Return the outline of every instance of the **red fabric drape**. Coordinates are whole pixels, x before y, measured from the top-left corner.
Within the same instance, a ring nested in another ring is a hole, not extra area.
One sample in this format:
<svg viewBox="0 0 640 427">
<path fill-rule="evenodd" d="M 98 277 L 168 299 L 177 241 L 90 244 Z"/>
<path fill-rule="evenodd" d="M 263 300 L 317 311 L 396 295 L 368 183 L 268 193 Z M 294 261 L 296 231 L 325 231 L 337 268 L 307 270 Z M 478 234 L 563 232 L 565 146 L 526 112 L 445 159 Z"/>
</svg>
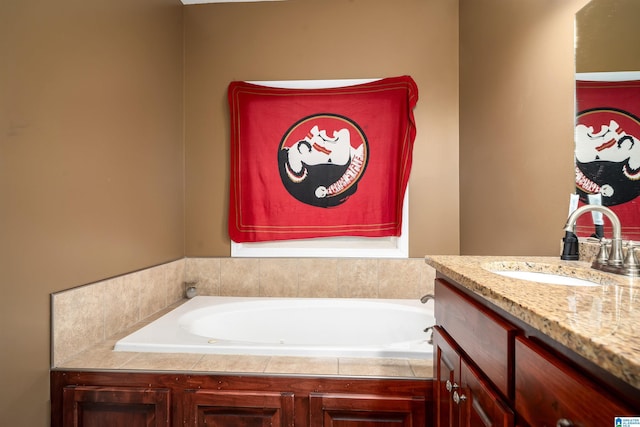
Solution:
<svg viewBox="0 0 640 427">
<path fill-rule="evenodd" d="M 640 151 L 640 81 L 576 81 L 576 94 L 577 114 L 575 139 L 576 149 L 576 189 L 581 198 L 581 205 L 588 203 L 587 196 L 591 194 L 600 193 L 602 197 L 602 204 L 612 209 L 619 217 L 623 225 L 623 238 L 635 240 L 640 240 Z M 576 229 L 579 236 L 590 236 L 594 229 L 593 222 L 590 215 L 583 215 L 578 221 Z M 605 218 L 606 237 L 610 236 L 609 221 Z"/>
<path fill-rule="evenodd" d="M 411 168 L 413 147 L 416 131 L 413 113 L 418 97 L 417 86 L 410 76 L 400 76 L 352 86 L 321 89 L 284 89 L 233 81 L 227 90 L 230 111 L 231 148 L 230 202 L 228 227 L 230 238 L 236 242 L 251 242 L 339 236 L 358 236 L 373 237 L 396 236 L 400 235 L 403 199 Z"/>
</svg>

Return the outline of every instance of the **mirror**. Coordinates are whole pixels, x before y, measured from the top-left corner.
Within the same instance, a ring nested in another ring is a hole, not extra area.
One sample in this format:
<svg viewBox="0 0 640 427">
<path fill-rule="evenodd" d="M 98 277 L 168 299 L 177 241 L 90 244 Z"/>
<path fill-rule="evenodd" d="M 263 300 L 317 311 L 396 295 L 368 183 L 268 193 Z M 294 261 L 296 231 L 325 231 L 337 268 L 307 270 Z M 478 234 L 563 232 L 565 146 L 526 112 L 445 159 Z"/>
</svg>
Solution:
<svg viewBox="0 0 640 427">
<path fill-rule="evenodd" d="M 623 225 L 623 239 L 640 240 L 640 156 L 640 32 L 637 27 L 640 16 L 640 0 L 592 0 L 576 13 L 576 44 L 575 48 L 576 80 L 575 164 L 576 178 L 576 192 L 580 197 L 581 204 L 600 203 L 612 209 L 620 218 Z M 578 236 L 589 236 L 595 233 L 594 222 L 599 219 L 584 215 L 578 222 L 576 229 Z M 609 231 L 604 234 L 610 236 Z"/>
<path fill-rule="evenodd" d="M 576 73 L 640 71 L 640 33 L 638 29 L 638 22 L 640 18 L 640 2 L 636 0 L 592 0 L 576 13 L 576 47 L 575 51 Z"/>
</svg>

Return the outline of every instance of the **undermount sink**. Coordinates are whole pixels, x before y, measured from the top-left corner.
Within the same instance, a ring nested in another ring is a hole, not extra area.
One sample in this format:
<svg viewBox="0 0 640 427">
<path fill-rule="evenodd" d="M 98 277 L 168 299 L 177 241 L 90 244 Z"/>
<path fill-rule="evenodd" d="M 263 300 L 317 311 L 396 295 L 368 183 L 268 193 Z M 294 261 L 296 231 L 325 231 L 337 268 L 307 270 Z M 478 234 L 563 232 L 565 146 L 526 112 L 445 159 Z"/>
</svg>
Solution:
<svg viewBox="0 0 640 427">
<path fill-rule="evenodd" d="M 504 276 L 521 280 L 532 281 L 547 284 L 571 286 L 600 286 L 599 283 L 583 279 L 550 273 L 526 271 L 496 270 L 489 270 L 495 273 Z"/>
</svg>

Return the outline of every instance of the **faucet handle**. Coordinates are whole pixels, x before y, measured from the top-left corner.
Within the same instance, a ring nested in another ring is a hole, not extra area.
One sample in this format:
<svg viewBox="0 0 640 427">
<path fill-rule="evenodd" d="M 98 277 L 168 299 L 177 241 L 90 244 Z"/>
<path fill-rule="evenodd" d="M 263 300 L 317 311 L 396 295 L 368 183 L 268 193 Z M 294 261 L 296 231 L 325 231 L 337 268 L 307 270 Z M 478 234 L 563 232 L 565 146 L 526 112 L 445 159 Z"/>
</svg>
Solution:
<svg viewBox="0 0 640 427">
<path fill-rule="evenodd" d="M 629 241 L 627 244 L 626 256 L 623 264 L 625 268 L 629 269 L 633 269 L 637 270 L 640 269 L 639 263 L 635 251 L 635 244 L 633 241 Z"/>
<path fill-rule="evenodd" d="M 610 267 L 617 268 L 623 266 L 623 257 L 622 238 L 612 238 L 611 241 L 611 245 L 608 258 L 607 263 Z"/>
<path fill-rule="evenodd" d="M 608 256 L 608 250 L 607 245 L 610 241 L 604 238 L 600 238 L 600 248 L 595 261 L 598 264 L 603 265 L 607 264 Z"/>
</svg>

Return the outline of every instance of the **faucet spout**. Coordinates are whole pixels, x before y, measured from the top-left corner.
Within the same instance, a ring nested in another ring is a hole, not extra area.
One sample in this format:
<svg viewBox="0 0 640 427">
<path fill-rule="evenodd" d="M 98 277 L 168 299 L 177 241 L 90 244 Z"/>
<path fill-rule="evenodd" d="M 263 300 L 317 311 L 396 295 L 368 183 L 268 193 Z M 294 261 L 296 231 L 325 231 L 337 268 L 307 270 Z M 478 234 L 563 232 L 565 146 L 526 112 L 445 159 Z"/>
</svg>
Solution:
<svg viewBox="0 0 640 427">
<path fill-rule="evenodd" d="M 610 221 L 612 225 L 612 233 L 611 248 L 606 263 L 607 268 L 620 268 L 623 264 L 623 260 L 621 223 L 617 215 L 610 209 L 604 206 L 598 205 L 584 205 L 571 213 L 566 222 L 564 229 L 567 233 L 574 233 L 577 220 L 581 215 L 587 212 L 596 211 L 600 212 L 606 216 Z M 595 265 L 603 262 L 596 260 L 594 263 L 594 268 L 604 269 L 603 266 Z"/>
<path fill-rule="evenodd" d="M 579 217 L 586 212 L 597 211 L 607 216 L 612 225 L 613 239 L 621 239 L 621 223 L 617 215 L 610 209 L 604 206 L 598 205 L 585 205 L 572 212 L 568 218 L 564 227 L 564 230 L 570 232 L 574 232 L 576 222 Z"/>
<path fill-rule="evenodd" d="M 420 298 L 421 303 L 425 304 L 426 303 L 430 300 L 434 299 L 434 294 L 427 294 Z"/>
</svg>

